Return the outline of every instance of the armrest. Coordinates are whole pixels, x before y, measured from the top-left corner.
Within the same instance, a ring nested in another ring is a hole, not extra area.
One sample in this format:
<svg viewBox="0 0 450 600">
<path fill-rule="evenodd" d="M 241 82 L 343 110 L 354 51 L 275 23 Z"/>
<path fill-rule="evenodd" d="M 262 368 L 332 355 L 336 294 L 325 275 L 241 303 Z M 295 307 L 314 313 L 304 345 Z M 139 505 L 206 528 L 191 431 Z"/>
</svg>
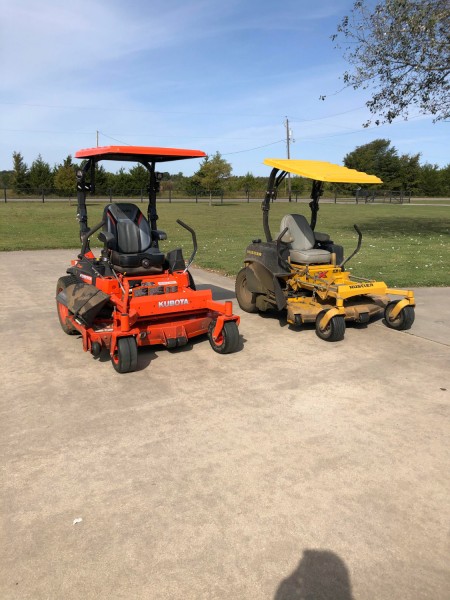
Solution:
<svg viewBox="0 0 450 600">
<path fill-rule="evenodd" d="M 107 231 L 104 231 L 100 232 L 98 236 L 97 236 L 99 241 L 103 242 L 106 246 L 107 248 L 111 248 L 110 247 L 115 240 L 115 237 L 111 232 Z"/>
<path fill-rule="evenodd" d="M 315 240 L 318 242 L 326 242 L 330 241 L 330 237 L 328 234 L 314 231 Z"/>
<path fill-rule="evenodd" d="M 151 235 L 159 241 L 166 240 L 167 238 L 167 233 L 161 230 L 151 230 Z"/>
</svg>

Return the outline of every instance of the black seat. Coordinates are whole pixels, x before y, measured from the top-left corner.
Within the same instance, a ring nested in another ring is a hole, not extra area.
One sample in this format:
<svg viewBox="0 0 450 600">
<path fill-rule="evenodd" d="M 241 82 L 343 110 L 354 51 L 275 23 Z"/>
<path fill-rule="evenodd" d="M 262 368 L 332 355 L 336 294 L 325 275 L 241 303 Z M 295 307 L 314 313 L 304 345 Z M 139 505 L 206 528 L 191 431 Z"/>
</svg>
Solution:
<svg viewBox="0 0 450 600">
<path fill-rule="evenodd" d="M 105 220 L 104 229 L 107 247 L 110 251 L 110 260 L 115 269 L 119 272 L 138 275 L 163 272 L 165 256 L 157 247 L 152 245 L 154 237 L 147 220 L 136 205 L 129 203 L 115 203 L 106 205 L 103 216 Z M 159 232 L 154 232 L 157 241 Z"/>
</svg>

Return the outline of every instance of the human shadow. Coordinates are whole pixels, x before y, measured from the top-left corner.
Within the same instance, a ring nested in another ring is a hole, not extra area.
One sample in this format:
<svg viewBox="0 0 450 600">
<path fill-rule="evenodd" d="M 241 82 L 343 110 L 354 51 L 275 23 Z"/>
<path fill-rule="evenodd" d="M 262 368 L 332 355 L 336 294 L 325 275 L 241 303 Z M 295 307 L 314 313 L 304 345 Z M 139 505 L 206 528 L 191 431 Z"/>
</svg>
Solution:
<svg viewBox="0 0 450 600">
<path fill-rule="evenodd" d="M 327 550 L 308 550 L 303 551 L 303 556 L 294 572 L 281 582 L 274 596 L 274 600 L 353 600 L 348 570 L 343 560 L 336 554 Z"/>
</svg>

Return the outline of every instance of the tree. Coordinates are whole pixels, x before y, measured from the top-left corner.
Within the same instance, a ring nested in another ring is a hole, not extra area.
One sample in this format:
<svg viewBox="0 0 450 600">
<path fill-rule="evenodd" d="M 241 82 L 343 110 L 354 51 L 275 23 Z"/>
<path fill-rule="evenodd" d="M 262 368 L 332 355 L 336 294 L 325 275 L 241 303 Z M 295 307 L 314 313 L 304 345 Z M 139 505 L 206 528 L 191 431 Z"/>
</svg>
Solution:
<svg viewBox="0 0 450 600">
<path fill-rule="evenodd" d="M 344 164 L 346 167 L 376 175 L 381 178 L 384 182 L 393 180 L 398 172 L 398 167 L 397 152 L 395 148 L 390 146 L 390 140 L 384 139 L 378 139 L 366 144 L 358 147 L 344 157 Z"/>
<path fill-rule="evenodd" d="M 71 155 L 68 155 L 64 162 L 55 169 L 54 178 L 54 186 L 56 190 L 61 193 L 69 194 L 71 192 L 75 192 L 76 188 L 76 178 L 75 176 L 76 166 L 73 164 Z"/>
<path fill-rule="evenodd" d="M 210 199 L 210 206 L 212 201 L 212 193 L 219 190 L 221 183 L 231 175 L 232 169 L 231 164 L 221 157 L 220 153 L 216 152 L 212 157 L 208 156 L 203 160 L 198 171 L 193 175 L 193 183 L 200 185 L 203 189 L 209 193 Z"/>
<path fill-rule="evenodd" d="M 96 163 L 95 166 L 95 193 L 98 194 L 106 193 L 108 189 L 109 185 L 108 186 L 109 180 L 109 174 L 105 168 L 102 164 Z"/>
<path fill-rule="evenodd" d="M 450 163 L 440 171 L 439 175 L 439 179 L 441 187 L 441 191 L 438 195 L 450 197 Z"/>
<path fill-rule="evenodd" d="M 47 191 L 53 188 L 53 174 L 49 164 L 43 160 L 41 155 L 39 154 L 36 160 L 34 160 L 31 166 L 29 173 L 29 184 L 31 189 L 35 190 L 45 188 Z"/>
<path fill-rule="evenodd" d="M 412 155 L 407 154 L 399 156 L 395 147 L 391 146 L 390 140 L 384 139 L 378 139 L 366 144 L 358 147 L 344 157 L 344 163 L 346 167 L 376 175 L 382 179 L 385 187 L 394 190 L 406 189 L 416 191 L 419 177 L 420 166 L 419 163 L 420 154 Z"/>
<path fill-rule="evenodd" d="M 439 196 L 443 194 L 440 174 L 438 165 L 426 164 L 422 165 L 419 177 L 419 191 L 422 196 L 431 197 Z"/>
<path fill-rule="evenodd" d="M 256 185 L 257 185 L 255 178 L 252 173 L 249 172 L 248 171 L 244 177 L 239 177 L 238 179 L 240 184 L 241 183 L 242 184 L 242 188 L 245 192 L 248 200 L 250 196 L 250 193 L 256 189 Z"/>
<path fill-rule="evenodd" d="M 13 152 L 13 172 L 12 179 L 11 183 L 14 191 L 18 193 L 23 193 L 29 191 L 29 171 L 28 167 L 25 162 L 23 157 L 20 152 Z"/>
<path fill-rule="evenodd" d="M 122 166 L 114 175 L 111 179 L 114 183 L 114 191 L 119 194 L 126 196 L 130 195 L 131 189 L 131 177 L 129 173 L 125 171 L 125 170 Z"/>
<path fill-rule="evenodd" d="M 447 119 L 450 115 L 450 42 L 449 38 L 450 22 L 450 5 L 448 0 L 383 0 L 370 9 L 366 4 L 366 0 L 359 0 L 354 3 L 350 16 L 345 16 L 337 28 L 337 33 L 331 38 L 338 41 L 336 47 L 343 49 L 345 58 L 354 69 L 344 72 L 343 79 L 346 85 L 355 89 L 373 89 L 373 96 L 366 104 L 372 114 L 379 117 L 374 121 L 376 125 L 392 121 L 401 115 L 407 120 L 410 107 L 415 106 L 421 113 L 434 115 L 434 121 Z M 370 125 L 370 120 L 363 125 Z"/>
<path fill-rule="evenodd" d="M 294 176 L 291 181 L 291 189 L 294 194 L 300 194 L 304 191 L 305 187 L 305 179 L 301 177 L 295 176 Z"/>
<path fill-rule="evenodd" d="M 420 158 L 420 153 L 418 153 L 413 155 L 405 154 L 399 156 L 399 167 L 398 180 L 399 184 L 395 188 L 393 185 L 393 189 L 400 189 L 416 194 L 419 190 L 419 186 L 421 166 L 419 162 Z"/>
<path fill-rule="evenodd" d="M 130 179 L 130 183 L 133 190 L 142 190 L 146 191 L 149 184 L 149 173 L 147 169 L 143 166 L 138 164 L 133 167 L 129 170 Z"/>
<path fill-rule="evenodd" d="M 5 187 L 7 188 L 11 186 L 11 184 L 13 177 L 13 173 L 15 173 L 11 170 L 3 170 L 1 171 L 0 172 L 0 186 Z"/>
</svg>

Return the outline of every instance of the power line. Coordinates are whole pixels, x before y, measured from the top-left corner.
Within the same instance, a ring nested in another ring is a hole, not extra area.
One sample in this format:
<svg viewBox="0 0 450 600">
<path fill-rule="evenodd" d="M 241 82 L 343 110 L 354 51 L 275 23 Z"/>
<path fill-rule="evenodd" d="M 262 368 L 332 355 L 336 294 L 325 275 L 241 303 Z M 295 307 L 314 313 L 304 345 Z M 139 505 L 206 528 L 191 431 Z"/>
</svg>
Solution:
<svg viewBox="0 0 450 600">
<path fill-rule="evenodd" d="M 248 114 L 242 113 L 237 115 L 237 112 L 207 112 L 203 111 L 199 112 L 185 111 L 165 111 L 154 109 L 138 109 L 97 106 L 54 105 L 48 104 L 26 103 L 0 102 L 0 105 L 5 105 L 26 107 L 35 108 L 45 108 L 70 110 L 97 111 L 128 112 L 135 113 L 148 113 L 174 115 L 205 116 L 203 115 L 214 116 L 218 116 L 229 115 L 243 117 L 251 116 L 269 118 L 274 118 L 280 116 L 273 113 L 254 113 Z M 305 119 L 294 117 L 293 118 L 302 122 L 309 122 L 325 120 L 331 118 L 358 111 L 365 107 L 365 105 L 323 117 L 309 119 Z"/>
<path fill-rule="evenodd" d="M 259 149 L 277 144 L 285 141 L 286 140 L 282 139 L 271 143 L 256 147 L 248 149 L 233 152 L 222 154 L 222 156 L 227 156 L 229 155 L 241 153 L 248 152 Z"/>
<path fill-rule="evenodd" d="M 100 131 L 96 132 L 99 133 L 103 136 L 107 138 L 117 142 L 126 146 L 129 146 L 130 144 L 126 142 L 124 142 L 108 135 Z M 97 143 L 98 141 L 98 136 L 97 138 Z M 98 146 L 98 143 L 97 144 Z"/>
<path fill-rule="evenodd" d="M 158 132 L 148 133 L 120 133 L 118 134 L 113 132 L 113 135 L 144 138 L 153 137 L 163 137 L 166 139 L 176 139 L 181 140 L 179 138 L 197 140 L 216 140 L 222 138 L 211 136 L 202 136 L 180 135 L 176 136 Z M 45 130 L 23 129 L 18 129 L 0 128 L 0 131 L 4 132 L 19 133 L 34 134 L 32 133 L 61 134 L 66 135 L 71 134 L 92 136 L 96 134 L 96 131 L 85 131 L 63 130 Z M 242 137 L 234 138 L 229 137 L 226 141 L 249 141 L 255 139 L 251 137 Z M 115 138 L 100 131 L 99 131 L 104 136 L 114 140 Z M 126 142 L 119 142 L 124 144 Z M 126 145 L 130 145 L 127 142 Z"/>
<path fill-rule="evenodd" d="M 222 156 L 226 156 L 239 153 L 243 153 L 274 145 L 283 141 L 284 140 L 277 140 L 279 141 L 271 142 L 271 143 L 252 148 L 233 152 L 222 154 Z M 113 140 L 127 146 L 131 144 L 129 144 L 103 133 L 103 132 L 99 131 L 103 136 Z"/>
</svg>

